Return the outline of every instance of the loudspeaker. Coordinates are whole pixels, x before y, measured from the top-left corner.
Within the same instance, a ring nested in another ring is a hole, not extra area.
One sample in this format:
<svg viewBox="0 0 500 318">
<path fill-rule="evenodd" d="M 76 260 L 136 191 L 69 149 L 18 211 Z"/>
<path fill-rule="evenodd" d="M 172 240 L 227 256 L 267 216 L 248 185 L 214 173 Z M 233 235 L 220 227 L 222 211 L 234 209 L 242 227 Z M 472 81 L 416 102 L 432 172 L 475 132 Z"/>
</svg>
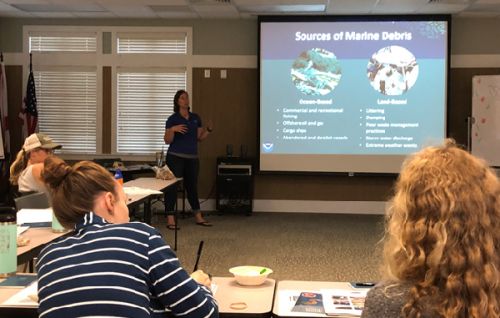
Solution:
<svg viewBox="0 0 500 318">
<path fill-rule="evenodd" d="M 239 157 L 219 157 L 217 160 L 216 195 L 216 207 L 219 212 L 232 212 L 245 213 L 251 215 L 253 208 L 253 177 L 252 160 Z"/>
<path fill-rule="evenodd" d="M 232 157 L 233 155 L 233 145 L 231 144 L 227 144 L 226 147 L 226 156 L 228 157 Z"/>
<path fill-rule="evenodd" d="M 242 144 L 240 147 L 240 157 L 242 158 L 246 158 L 248 153 L 248 148 L 247 146 Z"/>
</svg>

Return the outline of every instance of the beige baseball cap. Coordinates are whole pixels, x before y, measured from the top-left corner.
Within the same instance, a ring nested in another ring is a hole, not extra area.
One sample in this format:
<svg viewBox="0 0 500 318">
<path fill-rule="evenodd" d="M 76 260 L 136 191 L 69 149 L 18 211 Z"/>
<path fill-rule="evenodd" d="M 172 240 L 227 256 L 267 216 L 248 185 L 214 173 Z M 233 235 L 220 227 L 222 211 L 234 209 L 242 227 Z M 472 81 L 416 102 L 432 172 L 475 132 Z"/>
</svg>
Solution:
<svg viewBox="0 0 500 318">
<path fill-rule="evenodd" d="M 32 150 L 37 148 L 48 149 L 60 149 L 62 146 L 53 142 L 53 140 L 48 136 L 44 134 L 40 133 L 35 133 L 26 138 L 23 147 L 24 152 L 28 152 Z"/>
</svg>

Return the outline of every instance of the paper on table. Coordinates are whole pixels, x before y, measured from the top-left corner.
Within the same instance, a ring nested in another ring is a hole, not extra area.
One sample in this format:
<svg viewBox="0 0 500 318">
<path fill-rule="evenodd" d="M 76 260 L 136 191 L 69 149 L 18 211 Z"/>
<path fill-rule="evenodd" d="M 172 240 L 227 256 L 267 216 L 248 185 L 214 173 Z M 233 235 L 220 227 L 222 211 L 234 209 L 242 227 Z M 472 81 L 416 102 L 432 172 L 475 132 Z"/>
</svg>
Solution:
<svg viewBox="0 0 500 318">
<path fill-rule="evenodd" d="M 279 306 L 278 311 L 280 316 L 297 316 L 297 312 L 293 312 L 292 310 L 294 307 L 300 294 L 306 290 L 282 290 L 278 292 Z M 300 312 L 300 317 L 325 317 L 325 315 L 323 314 L 314 313 Z M 316 291 L 309 291 L 312 292 L 318 292 Z"/>
<path fill-rule="evenodd" d="M 0 282 L 0 286 L 3 288 L 16 288 L 21 289 L 25 288 L 30 285 L 37 280 L 37 276 L 34 274 L 15 273 L 17 274 L 8 277 L 1 281 Z"/>
<path fill-rule="evenodd" d="M 52 215 L 53 213 L 52 208 L 47 208 L 45 209 L 22 209 L 17 212 L 17 225 L 25 224 L 34 223 L 52 222 Z"/>
<path fill-rule="evenodd" d="M 319 292 L 321 292 L 323 296 L 325 313 L 329 316 L 342 317 L 360 317 L 364 306 L 366 296 L 369 289 L 350 290 L 334 289 L 323 289 Z"/>
<path fill-rule="evenodd" d="M 29 226 L 17 226 L 17 236 L 18 236 L 24 232 L 28 229 L 29 229 Z"/>
<path fill-rule="evenodd" d="M 138 195 L 157 194 L 162 194 L 163 192 L 156 190 L 138 187 L 123 187 L 123 189 L 126 195 Z"/>
<path fill-rule="evenodd" d="M 212 282 L 211 285 L 211 290 L 213 295 L 215 296 L 216 293 L 218 289 L 218 285 L 216 283 Z"/>
<path fill-rule="evenodd" d="M 37 282 L 34 282 L 27 287 L 21 290 L 17 293 L 12 296 L 3 303 L 1 304 L 7 306 L 38 307 L 38 302 L 33 299 L 37 299 Z"/>
</svg>

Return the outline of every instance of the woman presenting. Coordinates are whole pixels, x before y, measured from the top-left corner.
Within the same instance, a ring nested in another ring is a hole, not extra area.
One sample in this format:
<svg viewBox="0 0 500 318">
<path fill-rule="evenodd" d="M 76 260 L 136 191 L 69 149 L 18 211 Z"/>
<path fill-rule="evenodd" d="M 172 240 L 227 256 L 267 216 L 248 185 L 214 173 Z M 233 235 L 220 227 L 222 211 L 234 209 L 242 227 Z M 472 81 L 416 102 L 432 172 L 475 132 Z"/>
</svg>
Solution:
<svg viewBox="0 0 500 318">
<path fill-rule="evenodd" d="M 200 206 L 198 198 L 197 182 L 199 171 L 198 146 L 198 141 L 204 140 L 212 131 L 212 127 L 211 123 L 207 123 L 206 129 L 202 127 L 201 119 L 197 114 L 190 112 L 189 101 L 189 94 L 184 90 L 178 90 L 174 97 L 174 113 L 166 120 L 164 140 L 169 146 L 166 158 L 166 163 L 177 178 L 182 177 L 187 194 L 188 201 L 194 214 L 197 225 L 206 226 L 211 226 L 213 225 L 205 220 L 200 210 Z M 177 190 L 174 186 L 165 193 L 165 207 L 167 215 L 167 228 L 171 230 L 175 229 L 174 209 L 177 198 Z"/>
</svg>

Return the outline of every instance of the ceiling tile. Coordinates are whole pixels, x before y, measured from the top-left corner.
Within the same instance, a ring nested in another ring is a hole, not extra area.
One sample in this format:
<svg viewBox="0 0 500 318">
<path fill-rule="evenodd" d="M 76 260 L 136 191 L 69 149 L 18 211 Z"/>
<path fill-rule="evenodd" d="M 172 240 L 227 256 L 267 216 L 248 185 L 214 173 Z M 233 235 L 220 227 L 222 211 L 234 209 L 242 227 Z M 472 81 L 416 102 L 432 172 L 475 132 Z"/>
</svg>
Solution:
<svg viewBox="0 0 500 318">
<path fill-rule="evenodd" d="M 129 5 L 125 6 L 121 5 L 106 3 L 102 3 L 100 5 L 118 17 L 123 18 L 155 18 L 156 16 L 152 9 L 150 7 L 142 5 Z"/>
<path fill-rule="evenodd" d="M 377 0 L 360 0 L 356 1 L 348 0 L 331 0 L 328 4 L 326 12 L 329 14 L 365 14 L 370 12 L 374 6 Z"/>
<path fill-rule="evenodd" d="M 50 1 L 46 0 L 2 0 L 2 2 L 9 4 L 44 4 L 46 5 L 51 3 Z"/>
<path fill-rule="evenodd" d="M 472 4 L 474 5 L 470 5 L 465 11 L 470 12 L 468 11 L 479 12 L 489 12 L 494 11 L 499 12 L 500 10 L 500 4 Z"/>
<path fill-rule="evenodd" d="M 456 15 L 460 17 L 475 18 L 500 18 L 500 13 L 498 12 L 475 12 L 465 11 L 460 13 Z"/>
<path fill-rule="evenodd" d="M 235 18 L 239 17 L 239 13 L 237 9 L 233 5 L 221 4 L 202 4 L 200 5 L 192 5 L 191 7 L 200 17 L 205 18 Z"/>
<path fill-rule="evenodd" d="M 121 11 L 119 12 L 113 12 L 117 17 L 122 18 L 134 18 L 141 19 L 152 18 L 156 18 L 157 16 L 152 12 L 131 11 Z"/>
<path fill-rule="evenodd" d="M 468 5 L 458 4 L 454 4 L 434 3 L 428 3 L 428 4 L 420 8 L 417 12 L 418 13 L 433 14 L 439 13 L 446 14 L 450 14 L 459 12 L 465 9 Z"/>
<path fill-rule="evenodd" d="M 377 1 L 371 12 L 377 14 L 411 14 L 416 12 L 427 2 L 416 0 L 381 0 Z"/>
<path fill-rule="evenodd" d="M 32 12 L 33 16 L 40 18 L 73 18 L 75 17 L 72 13 L 68 12 Z"/>
<path fill-rule="evenodd" d="M 258 15 L 250 13 L 248 13 L 240 12 L 240 18 L 247 19 L 253 19 L 257 18 Z"/>
<path fill-rule="evenodd" d="M 114 18 L 118 17 L 111 12 L 73 12 L 74 15 L 79 18 L 97 18 L 95 19 L 104 18 Z"/>
<path fill-rule="evenodd" d="M 194 12 L 155 12 L 156 15 L 161 18 L 185 18 L 192 19 L 199 18 L 198 14 Z"/>
<path fill-rule="evenodd" d="M 500 5 L 500 0 L 478 0 L 473 3 L 477 4 L 496 4 Z"/>
<path fill-rule="evenodd" d="M 183 6 L 163 5 L 150 5 L 148 6 L 153 12 L 157 13 L 162 12 L 193 12 L 193 10 L 188 6 Z"/>
<path fill-rule="evenodd" d="M 97 5 L 96 2 L 97 1 L 89 0 L 50 0 L 49 2 L 52 4 L 64 5 L 69 6 L 90 5 Z"/>
<path fill-rule="evenodd" d="M 153 5 L 170 5 L 174 6 L 178 5 L 182 6 L 185 5 L 189 5 L 189 0 L 95 0 L 92 2 L 98 3 L 104 6 L 144 6 L 142 7 Z M 77 1 L 79 0 L 72 0 Z"/>
<path fill-rule="evenodd" d="M 23 12 L 18 10 L 14 11 L 2 11 L 0 8 L 0 14 L 2 17 L 15 18 L 33 18 L 34 16 L 30 13 Z"/>
<path fill-rule="evenodd" d="M 0 1 L 0 12 L 5 12 L 9 11 L 14 12 L 19 11 L 19 10 L 15 8 L 8 4 L 4 3 Z"/>
</svg>

